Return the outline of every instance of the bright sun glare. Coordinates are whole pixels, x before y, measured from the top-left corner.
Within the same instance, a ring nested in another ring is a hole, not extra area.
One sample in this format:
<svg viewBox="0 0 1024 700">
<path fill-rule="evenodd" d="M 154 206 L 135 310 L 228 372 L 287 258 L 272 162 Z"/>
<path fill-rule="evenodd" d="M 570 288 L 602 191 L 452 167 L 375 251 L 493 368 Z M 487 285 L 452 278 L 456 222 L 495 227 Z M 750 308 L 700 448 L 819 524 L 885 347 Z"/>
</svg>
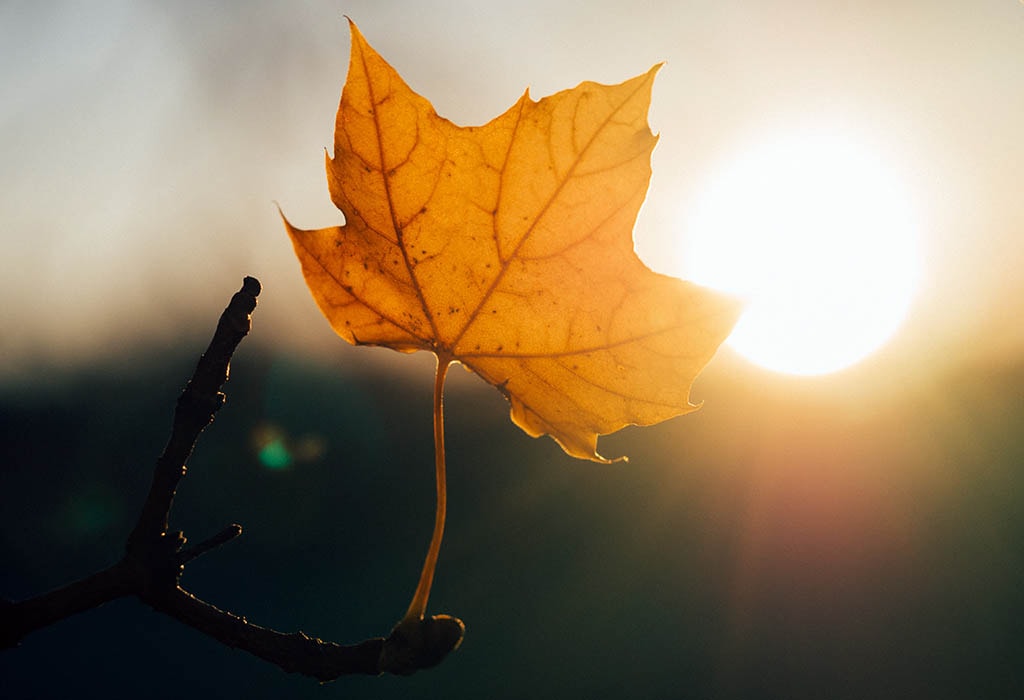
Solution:
<svg viewBox="0 0 1024 700">
<path fill-rule="evenodd" d="M 818 130 L 783 135 L 741 152 L 713 175 L 689 213 L 684 250 L 684 277 L 742 298 L 747 306 L 727 344 L 754 363 L 776 371 L 804 375 L 826 374 L 850 366 L 882 346 L 895 333 L 908 311 L 922 273 L 917 225 L 907 188 L 890 165 L 855 139 L 841 132 Z"/>
</svg>

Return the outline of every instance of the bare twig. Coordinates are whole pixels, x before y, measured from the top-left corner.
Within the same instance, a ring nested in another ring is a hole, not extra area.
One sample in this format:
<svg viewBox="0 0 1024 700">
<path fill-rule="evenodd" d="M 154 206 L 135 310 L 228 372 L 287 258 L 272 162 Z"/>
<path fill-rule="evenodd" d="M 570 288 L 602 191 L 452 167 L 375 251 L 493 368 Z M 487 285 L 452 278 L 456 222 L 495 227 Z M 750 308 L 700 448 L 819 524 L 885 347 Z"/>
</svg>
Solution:
<svg viewBox="0 0 1024 700">
<path fill-rule="evenodd" d="M 184 566 L 194 559 L 207 553 L 220 546 L 229 542 L 242 534 L 242 529 L 241 525 L 235 524 L 231 524 L 215 535 L 202 542 L 197 545 L 181 550 L 178 557 L 180 565 Z"/>
<path fill-rule="evenodd" d="M 262 286 L 255 278 L 247 277 L 221 316 L 213 337 L 177 403 L 170 439 L 156 464 L 152 484 L 136 526 L 128 538 L 123 559 L 107 569 L 43 595 L 20 602 L 0 601 L 0 648 L 16 647 L 27 634 L 70 616 L 101 605 L 116 598 L 133 595 L 158 610 L 234 648 L 245 650 L 288 671 L 327 681 L 346 674 L 378 674 L 386 672 L 405 675 L 437 664 L 462 641 L 463 622 L 446 615 L 401 621 L 387 638 L 372 638 L 350 646 L 318 640 L 301 632 L 287 634 L 255 625 L 243 618 L 200 600 L 178 585 L 185 564 L 240 535 L 243 528 L 235 523 L 197 545 L 185 549 L 185 534 L 168 530 L 169 515 L 178 484 L 186 471 L 186 463 L 200 434 L 226 400 L 220 390 L 228 377 L 230 357 L 251 328 L 251 316 Z"/>
</svg>

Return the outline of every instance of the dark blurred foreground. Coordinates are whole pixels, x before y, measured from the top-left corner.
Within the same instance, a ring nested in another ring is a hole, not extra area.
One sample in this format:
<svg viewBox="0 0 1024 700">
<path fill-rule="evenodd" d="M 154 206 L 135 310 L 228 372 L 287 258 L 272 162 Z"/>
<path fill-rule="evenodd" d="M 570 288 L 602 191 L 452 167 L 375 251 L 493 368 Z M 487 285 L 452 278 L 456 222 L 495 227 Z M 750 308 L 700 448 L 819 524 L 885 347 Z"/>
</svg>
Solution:
<svg viewBox="0 0 1024 700">
<path fill-rule="evenodd" d="M 429 611 L 460 616 L 468 625 L 464 645 L 438 668 L 409 678 L 343 678 L 325 687 L 224 647 L 132 600 L 121 600 L 31 635 L 19 649 L 0 653 L 0 696 L 7 698 L 305 698 L 1007 698 L 1024 696 L 1024 367 L 963 373 L 870 402 L 842 400 L 769 382 L 754 386 L 718 370 L 700 380 L 696 397 L 707 404 L 698 414 L 602 439 L 603 454 L 629 454 L 630 463 L 605 466 L 570 460 L 549 440 L 530 440 L 509 423 L 502 397 L 460 372 L 453 376 L 448 404 L 450 519 Z M 434 502 L 428 366 L 421 375 L 347 371 L 342 363 L 360 351 L 341 347 L 336 368 L 277 356 L 244 344 L 233 365 L 227 405 L 201 439 L 176 501 L 171 524 L 197 541 L 236 521 L 246 527 L 242 538 L 191 564 L 182 583 L 198 596 L 264 625 L 347 643 L 385 634 L 406 609 L 429 538 Z M 194 356 L 160 356 L 144 368 L 105 366 L 0 390 L 0 595 L 15 599 L 38 593 L 116 561 L 148 487 L 151 467 L 167 436 L 175 398 L 192 368 Z"/>
</svg>

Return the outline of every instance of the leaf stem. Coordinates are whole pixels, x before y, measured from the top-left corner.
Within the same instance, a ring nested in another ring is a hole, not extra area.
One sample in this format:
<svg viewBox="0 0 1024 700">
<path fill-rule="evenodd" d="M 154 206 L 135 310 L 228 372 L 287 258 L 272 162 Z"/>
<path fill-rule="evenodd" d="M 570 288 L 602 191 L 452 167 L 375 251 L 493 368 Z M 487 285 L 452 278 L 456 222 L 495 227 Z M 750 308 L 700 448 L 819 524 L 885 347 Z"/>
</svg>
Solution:
<svg viewBox="0 0 1024 700">
<path fill-rule="evenodd" d="M 451 357 L 438 355 L 435 376 L 433 403 L 433 422 L 435 453 L 435 473 L 437 498 L 434 529 L 428 551 L 416 590 L 403 621 L 413 621 L 423 619 L 431 589 L 444 530 L 447 504 L 443 408 L 443 390 L 448 369 L 452 361 Z"/>
</svg>

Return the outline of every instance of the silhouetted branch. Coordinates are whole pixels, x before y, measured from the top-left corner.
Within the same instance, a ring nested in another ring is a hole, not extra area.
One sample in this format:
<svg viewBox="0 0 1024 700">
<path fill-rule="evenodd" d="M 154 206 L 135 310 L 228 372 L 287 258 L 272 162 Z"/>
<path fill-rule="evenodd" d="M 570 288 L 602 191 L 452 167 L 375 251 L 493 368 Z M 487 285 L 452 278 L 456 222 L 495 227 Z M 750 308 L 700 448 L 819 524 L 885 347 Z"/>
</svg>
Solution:
<svg viewBox="0 0 1024 700">
<path fill-rule="evenodd" d="M 241 525 L 235 524 L 231 524 L 212 537 L 192 547 L 181 550 L 178 557 L 179 563 L 183 566 L 198 557 L 234 539 L 242 534 L 242 529 Z"/>
<path fill-rule="evenodd" d="M 0 627 L 0 648 L 15 647 L 25 635 L 78 613 L 97 607 L 114 599 L 134 593 L 130 576 L 123 561 L 111 567 L 65 586 L 27 600 L 4 605 L 0 614 L 3 623 Z"/>
<path fill-rule="evenodd" d="M 215 414 L 224 405 L 225 395 L 219 391 L 228 378 L 230 360 L 239 343 L 248 333 L 251 327 L 251 314 L 255 308 L 261 285 L 254 277 L 245 277 L 241 291 L 235 294 L 222 314 L 209 346 L 199 360 L 193 375 L 177 402 L 171 436 L 157 463 L 151 488 L 138 522 L 128 541 L 128 552 L 152 542 L 157 535 L 166 532 L 168 517 L 178 483 L 186 471 L 185 465 L 201 432 L 213 419 Z"/>
<path fill-rule="evenodd" d="M 247 276 L 221 317 L 209 346 L 198 362 L 193 375 L 177 402 L 171 435 L 155 467 L 152 484 L 138 520 L 126 543 L 124 558 L 115 565 L 54 591 L 20 602 L 0 601 L 0 648 L 16 647 L 27 634 L 70 616 L 101 605 L 116 598 L 133 595 L 158 610 L 234 648 L 244 650 L 287 671 L 327 681 L 346 674 L 378 674 L 386 672 L 405 675 L 437 664 L 462 641 L 463 622 L 446 615 L 400 622 L 387 638 L 374 638 L 349 646 L 319 640 L 300 632 L 288 634 L 254 625 L 244 618 L 204 602 L 179 586 L 185 564 L 240 535 L 243 528 L 235 523 L 197 545 L 185 549 L 185 534 L 168 530 L 169 515 L 176 490 L 200 433 L 212 420 L 226 399 L 220 390 L 228 377 L 230 359 L 241 340 L 248 334 L 261 286 L 257 279 Z"/>
</svg>

